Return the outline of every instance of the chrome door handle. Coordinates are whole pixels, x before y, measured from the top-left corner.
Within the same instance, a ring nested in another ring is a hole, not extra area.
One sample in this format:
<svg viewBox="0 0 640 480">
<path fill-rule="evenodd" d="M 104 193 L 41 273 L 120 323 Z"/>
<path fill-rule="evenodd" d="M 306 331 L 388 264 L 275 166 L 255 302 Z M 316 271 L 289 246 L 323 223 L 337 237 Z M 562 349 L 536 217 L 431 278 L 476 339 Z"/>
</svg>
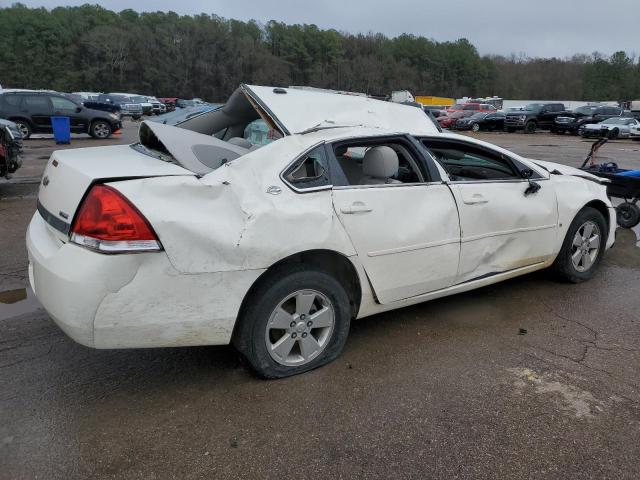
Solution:
<svg viewBox="0 0 640 480">
<path fill-rule="evenodd" d="M 341 213 L 345 214 L 369 213 L 373 210 L 367 207 L 363 202 L 355 201 L 357 202 L 353 202 L 351 206 L 341 208 Z"/>
<path fill-rule="evenodd" d="M 488 203 L 488 200 L 481 194 L 477 193 L 470 196 L 472 197 L 467 199 L 463 199 L 464 203 L 469 205 L 478 204 L 483 204 Z"/>
</svg>

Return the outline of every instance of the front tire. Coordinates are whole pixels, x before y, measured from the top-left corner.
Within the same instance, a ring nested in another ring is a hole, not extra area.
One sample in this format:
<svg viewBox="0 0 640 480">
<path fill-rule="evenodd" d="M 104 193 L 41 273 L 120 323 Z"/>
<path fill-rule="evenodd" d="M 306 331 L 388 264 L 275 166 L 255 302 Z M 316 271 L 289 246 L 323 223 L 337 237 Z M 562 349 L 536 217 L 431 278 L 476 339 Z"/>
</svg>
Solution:
<svg viewBox="0 0 640 480">
<path fill-rule="evenodd" d="M 89 134 L 94 138 L 101 139 L 105 139 L 110 137 L 112 133 L 111 125 L 107 121 L 101 120 L 95 120 L 91 125 L 89 130 Z"/>
<path fill-rule="evenodd" d="M 343 350 L 349 331 L 351 316 L 349 297 L 341 283 L 328 273 L 303 265 L 283 265 L 263 278 L 247 300 L 240 317 L 237 329 L 234 333 L 233 343 L 258 375 L 263 378 L 282 378 L 312 370 L 333 361 Z"/>
<path fill-rule="evenodd" d="M 528 134 L 532 134 L 535 133 L 537 125 L 536 122 L 532 121 L 528 121 L 530 122 L 527 122 L 524 128 L 524 132 Z"/>
<path fill-rule="evenodd" d="M 474 132 L 479 132 L 480 130 L 480 125 L 477 123 L 473 123 L 471 126 L 471 130 Z"/>
<path fill-rule="evenodd" d="M 607 224 L 602 214 L 596 209 L 589 207 L 585 207 L 575 217 L 569 228 L 561 249 L 552 267 L 560 279 L 573 283 L 580 283 L 592 278 L 601 260 L 606 245 L 607 235 Z"/>
<path fill-rule="evenodd" d="M 29 138 L 32 134 L 32 130 L 31 126 L 27 121 L 21 120 L 12 120 L 16 125 L 18 130 L 19 130 L 22 135 L 22 138 L 25 140 Z"/>
</svg>

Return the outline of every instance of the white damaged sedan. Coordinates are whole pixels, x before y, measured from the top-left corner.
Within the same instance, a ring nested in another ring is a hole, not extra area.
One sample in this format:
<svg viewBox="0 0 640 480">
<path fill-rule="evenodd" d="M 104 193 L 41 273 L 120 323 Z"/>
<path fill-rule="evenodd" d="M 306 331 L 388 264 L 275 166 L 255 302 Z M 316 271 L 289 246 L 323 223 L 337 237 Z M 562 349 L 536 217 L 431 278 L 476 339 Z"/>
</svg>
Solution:
<svg viewBox="0 0 640 480">
<path fill-rule="evenodd" d="M 259 375 L 272 379 L 311 370 L 337 358 L 345 344 L 351 320 L 469 290 L 551 266 L 564 279 L 577 283 L 592 277 L 604 253 L 614 242 L 615 214 L 601 179 L 570 167 L 526 159 L 496 146 L 454 134 L 441 134 L 420 109 L 361 97 L 303 90 L 242 85 L 221 109 L 197 115 L 174 127 L 148 121 L 140 126 L 140 141 L 133 145 L 57 151 L 50 158 L 39 190 L 37 208 L 27 232 L 30 282 L 40 302 L 62 330 L 79 343 L 96 348 L 128 348 L 234 344 Z"/>
</svg>

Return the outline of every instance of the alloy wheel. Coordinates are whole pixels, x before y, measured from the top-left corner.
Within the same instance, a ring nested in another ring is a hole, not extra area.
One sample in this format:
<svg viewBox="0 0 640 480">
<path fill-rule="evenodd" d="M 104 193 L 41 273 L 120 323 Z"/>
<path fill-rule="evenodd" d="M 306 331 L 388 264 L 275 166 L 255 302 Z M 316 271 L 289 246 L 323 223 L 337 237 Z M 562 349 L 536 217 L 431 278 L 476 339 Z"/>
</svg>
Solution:
<svg viewBox="0 0 640 480">
<path fill-rule="evenodd" d="M 93 129 L 94 135 L 99 138 L 106 138 L 111 134 L 111 130 L 109 126 L 104 122 L 98 122 L 94 125 Z"/>
<path fill-rule="evenodd" d="M 597 258 L 600 250 L 601 236 L 598 225 L 592 221 L 588 221 L 581 225 L 577 230 L 572 243 L 571 252 L 571 258 L 574 268 L 579 272 L 584 272 L 590 269 Z"/>
<path fill-rule="evenodd" d="M 21 134 L 23 138 L 27 138 L 29 136 L 30 132 L 29 126 L 22 122 L 16 122 L 16 125 Z"/>
<path fill-rule="evenodd" d="M 298 366 L 307 364 L 319 355 L 327 346 L 331 338 L 335 323 L 335 313 L 333 305 L 326 295 L 316 290 L 307 289 L 297 291 L 289 295 L 281 301 L 271 314 L 265 330 L 265 339 L 267 350 L 272 359 L 281 365 L 290 366 Z"/>
</svg>

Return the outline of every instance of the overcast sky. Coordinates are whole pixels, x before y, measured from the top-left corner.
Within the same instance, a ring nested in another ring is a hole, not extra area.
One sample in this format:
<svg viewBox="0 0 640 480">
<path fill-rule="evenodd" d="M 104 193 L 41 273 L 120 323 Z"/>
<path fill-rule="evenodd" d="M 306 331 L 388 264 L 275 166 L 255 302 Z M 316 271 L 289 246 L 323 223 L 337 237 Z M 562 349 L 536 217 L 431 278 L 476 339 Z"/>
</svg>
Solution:
<svg viewBox="0 0 640 480">
<path fill-rule="evenodd" d="M 172 10 L 181 14 L 206 13 L 243 20 L 254 19 L 263 23 L 272 19 L 288 23 L 313 23 L 323 28 L 331 28 L 352 33 L 381 32 L 389 36 L 407 33 L 425 36 L 440 41 L 468 38 L 484 54 L 496 53 L 500 54 L 523 53 L 529 56 L 562 57 L 597 51 L 607 54 L 620 50 L 640 54 L 640 0 L 357 0 L 138 0 L 134 3 L 126 0 L 103 0 L 100 4 L 106 8 L 118 11 L 131 7 L 139 11 Z M 92 0 L 21 0 L 25 5 L 51 7 L 63 5 L 79 5 Z M 0 6 L 10 6 L 12 0 L 0 0 Z"/>
</svg>

